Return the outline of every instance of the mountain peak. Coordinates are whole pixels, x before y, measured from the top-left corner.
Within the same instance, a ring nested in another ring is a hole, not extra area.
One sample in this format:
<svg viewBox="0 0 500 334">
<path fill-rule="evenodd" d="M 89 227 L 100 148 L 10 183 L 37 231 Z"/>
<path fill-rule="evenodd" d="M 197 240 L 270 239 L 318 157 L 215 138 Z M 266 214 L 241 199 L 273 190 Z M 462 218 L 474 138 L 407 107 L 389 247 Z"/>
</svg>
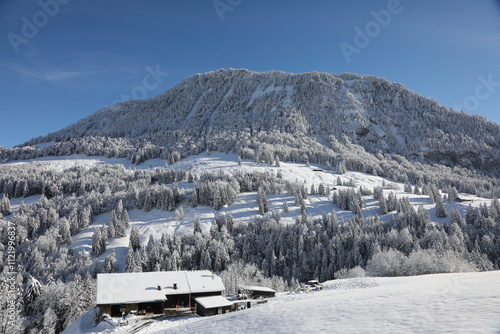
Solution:
<svg viewBox="0 0 500 334">
<path fill-rule="evenodd" d="M 236 151 L 265 135 L 267 141 L 300 148 L 306 140 L 315 142 L 337 151 L 339 143 L 354 145 L 372 153 L 382 152 L 401 155 L 414 159 L 470 167 L 491 169 L 499 167 L 500 129 L 498 125 L 479 117 L 456 112 L 439 105 L 436 101 L 416 94 L 400 84 L 373 76 L 344 73 L 337 75 L 319 72 L 312 72 L 296 74 L 277 71 L 255 72 L 244 69 L 220 69 L 212 72 L 195 74 L 164 93 L 148 99 L 123 102 L 103 108 L 84 119 L 59 131 L 26 143 L 31 145 L 49 141 L 58 141 L 93 136 L 147 140 L 156 145 L 172 147 L 188 155 L 204 150 L 207 146 L 224 147 L 224 151 Z"/>
</svg>

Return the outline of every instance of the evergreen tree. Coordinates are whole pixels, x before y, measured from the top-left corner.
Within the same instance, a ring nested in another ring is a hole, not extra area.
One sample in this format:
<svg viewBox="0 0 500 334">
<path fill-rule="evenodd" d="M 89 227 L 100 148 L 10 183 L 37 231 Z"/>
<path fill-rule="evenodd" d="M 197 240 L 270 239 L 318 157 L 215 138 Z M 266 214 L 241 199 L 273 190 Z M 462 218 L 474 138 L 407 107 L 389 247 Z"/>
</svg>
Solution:
<svg viewBox="0 0 500 334">
<path fill-rule="evenodd" d="M 323 183 L 320 183 L 318 187 L 318 194 L 324 196 L 326 195 L 325 185 L 324 187 Z"/>
<path fill-rule="evenodd" d="M 107 227 L 103 225 L 102 225 L 100 229 L 100 238 L 101 236 L 100 242 L 101 246 L 100 247 L 103 254 L 106 250 L 106 248 L 108 244 L 108 234 Z"/>
<path fill-rule="evenodd" d="M 198 206 L 198 193 L 196 189 L 196 187 L 194 187 L 192 192 L 191 201 L 191 205 L 193 208 Z"/>
<path fill-rule="evenodd" d="M 379 200 L 379 210 L 380 214 L 384 215 L 388 213 L 389 212 L 388 209 L 386 200 L 384 196 L 381 196 Z"/>
<path fill-rule="evenodd" d="M 341 175 L 346 173 L 347 169 L 346 171 L 345 161 L 344 160 L 340 160 L 337 164 L 336 166 L 336 170 L 337 174 Z"/>
<path fill-rule="evenodd" d="M 59 224 L 59 232 L 61 243 L 64 244 L 68 245 L 71 244 L 72 241 L 70 229 L 68 220 L 66 219 L 62 219 Z"/>
<path fill-rule="evenodd" d="M 26 313 L 30 315 L 36 312 L 36 309 L 34 309 L 34 303 L 37 298 L 41 295 L 42 291 L 42 286 L 40 282 L 32 276 L 30 274 L 24 292 L 23 298 L 25 306 L 26 312 Z"/>
<path fill-rule="evenodd" d="M 177 208 L 176 211 L 176 218 L 179 222 L 180 221 L 184 219 L 184 211 L 182 207 L 183 206 L 179 206 L 178 210 Z"/>
<path fill-rule="evenodd" d="M 125 272 L 135 272 L 136 266 L 134 252 L 130 244 L 129 243 L 128 251 L 127 251 L 125 267 Z"/>
<path fill-rule="evenodd" d="M 337 185 L 339 186 L 343 186 L 343 182 L 341 177 L 339 175 L 337 178 Z"/>
<path fill-rule="evenodd" d="M 312 185 L 311 183 L 310 194 L 311 195 L 316 195 L 316 190 L 313 183 Z"/>
<path fill-rule="evenodd" d="M 92 238 L 92 254 L 97 257 L 103 254 L 104 252 L 104 250 L 102 248 L 102 242 L 101 231 L 100 229 L 96 227 L 94 230 Z"/>
<path fill-rule="evenodd" d="M 107 230 L 108 234 L 108 239 L 116 237 L 115 224 L 113 221 L 114 220 L 111 220 L 109 226 Z"/>
<path fill-rule="evenodd" d="M 454 186 L 452 187 L 451 187 L 448 193 L 448 199 L 450 202 L 459 200 L 460 198 L 459 194 L 456 188 Z"/>
<path fill-rule="evenodd" d="M 110 254 L 106 256 L 104 263 L 104 272 L 107 273 L 115 273 L 117 269 L 117 262 L 115 250 L 113 249 L 111 253 Z"/>
<path fill-rule="evenodd" d="M 259 210 L 259 214 L 262 215 L 269 211 L 268 206 L 266 195 L 262 187 L 259 187 L 257 195 L 257 205 Z"/>
<path fill-rule="evenodd" d="M 0 202 L 0 213 L 5 216 L 6 216 L 11 214 L 10 201 L 8 195 L 4 193 Z"/>
<path fill-rule="evenodd" d="M 435 203 L 436 213 L 436 217 L 441 218 L 447 217 L 447 213 L 442 200 L 441 197 L 442 196 L 437 196 L 436 199 Z"/>
<path fill-rule="evenodd" d="M 287 202 L 285 201 L 283 205 L 283 213 L 285 214 L 289 214 L 289 208 Z"/>
<path fill-rule="evenodd" d="M 136 227 L 132 227 L 129 240 L 129 248 L 131 248 L 133 252 L 135 252 L 141 247 L 140 244 L 140 237 L 138 229 Z"/>
<path fill-rule="evenodd" d="M 200 219 L 198 218 L 197 217 L 194 223 L 194 234 L 198 234 L 196 233 L 202 234 L 201 223 Z"/>
<path fill-rule="evenodd" d="M 397 196 L 392 192 L 391 192 L 388 197 L 387 202 L 387 206 L 388 212 L 391 212 L 397 210 L 398 203 Z"/>
<path fill-rule="evenodd" d="M 49 306 L 45 311 L 44 315 L 43 316 L 43 324 L 42 322 L 43 328 L 40 334 L 55 334 L 56 332 L 56 327 L 58 322 L 58 318 L 57 315 L 53 309 Z"/>
</svg>

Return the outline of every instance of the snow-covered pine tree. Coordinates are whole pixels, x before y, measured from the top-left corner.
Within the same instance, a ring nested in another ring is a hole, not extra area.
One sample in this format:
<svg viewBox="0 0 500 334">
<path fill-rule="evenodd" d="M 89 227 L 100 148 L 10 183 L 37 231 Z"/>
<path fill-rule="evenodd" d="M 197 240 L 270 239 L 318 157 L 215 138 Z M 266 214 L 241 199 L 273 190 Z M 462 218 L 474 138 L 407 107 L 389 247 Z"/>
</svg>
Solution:
<svg viewBox="0 0 500 334">
<path fill-rule="evenodd" d="M 318 194 L 324 196 L 326 195 L 325 187 L 323 183 L 320 183 L 318 187 Z"/>
<path fill-rule="evenodd" d="M 268 210 L 268 205 L 266 195 L 262 187 L 259 187 L 257 195 L 257 204 L 259 212 L 260 215 L 264 215 L 269 209 Z"/>
<path fill-rule="evenodd" d="M 68 219 L 64 218 L 60 220 L 59 225 L 59 232 L 61 243 L 67 245 L 71 244 L 72 240 L 69 225 Z"/>
<path fill-rule="evenodd" d="M 341 177 L 339 175 L 337 178 L 337 182 L 336 182 L 338 186 L 343 186 L 343 182 Z"/>
<path fill-rule="evenodd" d="M 41 334 L 55 334 L 56 332 L 56 327 L 58 322 L 58 318 L 57 315 L 50 305 L 45 311 L 43 317 L 43 322 L 42 324 L 43 328 L 41 332 Z"/>
<path fill-rule="evenodd" d="M 107 227 L 104 225 L 102 225 L 100 229 L 100 233 L 101 239 L 100 241 L 101 245 L 102 253 L 104 253 L 108 244 L 108 234 Z"/>
<path fill-rule="evenodd" d="M 336 170 L 337 174 L 341 175 L 346 173 L 347 169 L 346 171 L 345 161 L 343 160 L 339 160 L 336 166 Z"/>
<path fill-rule="evenodd" d="M 129 240 L 129 248 L 130 248 L 135 252 L 141 247 L 140 242 L 140 236 L 137 227 L 132 227 Z"/>
<path fill-rule="evenodd" d="M 5 216 L 6 216 L 11 214 L 10 201 L 8 195 L 4 193 L 0 202 L 0 213 Z"/>
<path fill-rule="evenodd" d="M 117 269 L 117 262 L 115 250 L 113 249 L 111 253 L 110 254 L 106 256 L 104 263 L 104 272 L 107 273 L 115 273 Z"/>
<path fill-rule="evenodd" d="M 92 254 L 97 257 L 103 254 L 105 250 L 105 248 L 103 251 L 102 244 L 101 230 L 100 229 L 96 227 L 94 230 L 92 238 Z"/>
<path fill-rule="evenodd" d="M 126 257 L 125 268 L 125 272 L 135 272 L 135 270 L 136 266 L 134 253 L 132 248 L 130 244 L 129 245 Z"/>
<path fill-rule="evenodd" d="M 441 218 L 447 217 L 447 213 L 445 207 L 441 198 L 441 196 L 437 196 L 435 199 L 436 217 Z"/>
<path fill-rule="evenodd" d="M 194 234 L 198 234 L 196 233 L 202 234 L 201 223 L 200 219 L 201 218 L 197 217 L 194 223 Z"/>
<path fill-rule="evenodd" d="M 388 212 L 391 212 L 397 210 L 398 203 L 397 196 L 393 193 L 395 192 L 391 192 L 388 197 L 387 202 L 387 206 Z"/>
<path fill-rule="evenodd" d="M 41 295 L 42 291 L 42 285 L 37 279 L 30 275 L 25 287 L 23 297 L 25 308 L 26 313 L 30 315 L 36 312 L 36 311 L 33 307 L 35 300 Z"/>
<path fill-rule="evenodd" d="M 183 206 L 179 206 L 176 210 L 176 218 L 178 221 L 182 221 L 184 218 L 184 211 L 182 207 Z"/>
<path fill-rule="evenodd" d="M 198 193 L 195 186 L 193 189 L 191 197 L 191 205 L 193 208 L 198 206 Z"/>
<path fill-rule="evenodd" d="M 460 198 L 459 194 L 457 190 L 454 186 L 452 186 L 449 191 L 448 194 L 448 201 L 452 202 L 457 200 L 460 199 Z"/>
<path fill-rule="evenodd" d="M 389 212 L 388 209 L 386 200 L 384 196 L 381 196 L 379 199 L 379 213 L 383 215 L 387 214 Z"/>
<path fill-rule="evenodd" d="M 287 202 L 285 201 L 283 205 L 283 213 L 285 214 L 289 214 L 289 208 Z"/>
</svg>

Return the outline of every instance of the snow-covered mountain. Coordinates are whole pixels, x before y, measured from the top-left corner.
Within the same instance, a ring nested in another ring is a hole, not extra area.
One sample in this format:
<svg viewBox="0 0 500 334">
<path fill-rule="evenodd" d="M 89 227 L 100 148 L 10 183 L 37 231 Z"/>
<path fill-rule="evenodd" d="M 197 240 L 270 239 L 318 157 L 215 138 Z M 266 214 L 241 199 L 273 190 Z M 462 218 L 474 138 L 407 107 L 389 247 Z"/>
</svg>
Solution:
<svg viewBox="0 0 500 334">
<path fill-rule="evenodd" d="M 82 314 L 94 308 L 96 273 L 172 270 L 212 270 L 224 278 L 228 294 L 235 291 L 234 274 L 249 284 L 268 285 L 282 292 L 314 277 L 322 281 L 357 276 L 408 276 L 435 273 L 499 270 L 500 266 L 500 126 L 479 117 L 451 111 L 398 85 L 379 78 L 349 74 L 335 75 L 321 73 L 289 74 L 281 72 L 256 73 L 245 70 L 223 70 L 192 76 L 159 97 L 111 105 L 66 128 L 11 149 L 0 148 L 0 268 L 0 280 L 13 282 L 0 287 L 0 310 L 11 306 L 12 287 L 16 288 L 15 312 L 0 315 L 0 332 L 74 331 L 70 324 Z M 263 320 L 257 310 L 214 320 L 214 329 L 232 316 L 235 324 Z M 400 290 L 387 286 L 377 292 L 377 300 L 368 311 L 381 309 L 385 305 L 399 304 L 400 299 L 387 300 L 379 291 L 397 296 Z M 486 306 L 473 300 L 482 294 L 468 294 L 467 306 L 481 313 L 495 302 L 491 297 Z M 450 321 L 465 314 L 449 309 Z M 444 298 L 452 308 L 463 300 Z M 301 307 L 301 300 L 290 304 L 292 313 Z M 325 298 L 331 306 L 339 296 L 330 295 Z M 317 322 L 318 326 L 329 326 L 331 322 Z M 330 308 L 325 316 L 340 309 Z M 425 299 L 418 304 L 425 309 Z M 305 305 L 316 310 L 316 304 Z"/>
<path fill-rule="evenodd" d="M 28 145 L 92 136 L 100 136 L 118 138 L 138 138 L 152 143 L 176 148 L 184 156 L 198 153 L 208 148 L 236 152 L 256 141 L 293 147 L 312 146 L 311 141 L 338 152 L 353 144 L 371 153 L 381 152 L 401 155 L 410 159 L 476 168 L 495 172 L 500 169 L 500 126 L 481 117 L 453 111 L 440 105 L 435 101 L 421 96 L 399 84 L 377 77 L 352 74 L 336 75 L 316 72 L 297 74 L 274 71 L 259 73 L 246 70 L 228 69 L 193 75 L 163 94 L 148 99 L 124 102 L 105 107 L 78 122 L 59 131 L 30 141 Z"/>
</svg>

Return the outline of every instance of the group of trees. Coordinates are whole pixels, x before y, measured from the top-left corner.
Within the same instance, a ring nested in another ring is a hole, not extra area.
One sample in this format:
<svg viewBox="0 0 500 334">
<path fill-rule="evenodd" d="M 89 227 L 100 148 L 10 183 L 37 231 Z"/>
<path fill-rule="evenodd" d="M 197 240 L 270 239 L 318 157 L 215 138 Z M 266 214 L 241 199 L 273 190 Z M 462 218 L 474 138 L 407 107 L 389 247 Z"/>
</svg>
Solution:
<svg viewBox="0 0 500 334">
<path fill-rule="evenodd" d="M 231 264 L 238 262 L 255 265 L 267 277 L 281 277 L 287 285 L 293 285 L 297 282 L 317 278 L 323 281 L 339 277 L 346 270 L 359 267 L 376 276 L 409 275 L 496 269 L 500 268 L 500 203 L 496 199 L 491 205 L 478 208 L 470 206 L 464 219 L 456 210 L 451 212 L 449 222 L 443 225 L 432 223 L 428 213 L 422 206 L 416 210 L 403 199 L 399 212 L 394 214 L 390 222 L 382 223 L 377 216 L 364 219 L 357 215 L 349 221 L 339 221 L 335 212 L 324 214 L 320 219 L 307 215 L 298 218 L 295 224 L 285 225 L 271 213 L 244 225 L 229 215 L 217 215 L 208 234 L 203 233 L 195 226 L 193 234 L 179 236 L 164 234 L 158 239 L 151 238 L 146 245 L 138 245 L 131 233 L 126 271 L 138 271 L 193 269 L 208 269 L 217 272 L 231 271 Z"/>
</svg>

